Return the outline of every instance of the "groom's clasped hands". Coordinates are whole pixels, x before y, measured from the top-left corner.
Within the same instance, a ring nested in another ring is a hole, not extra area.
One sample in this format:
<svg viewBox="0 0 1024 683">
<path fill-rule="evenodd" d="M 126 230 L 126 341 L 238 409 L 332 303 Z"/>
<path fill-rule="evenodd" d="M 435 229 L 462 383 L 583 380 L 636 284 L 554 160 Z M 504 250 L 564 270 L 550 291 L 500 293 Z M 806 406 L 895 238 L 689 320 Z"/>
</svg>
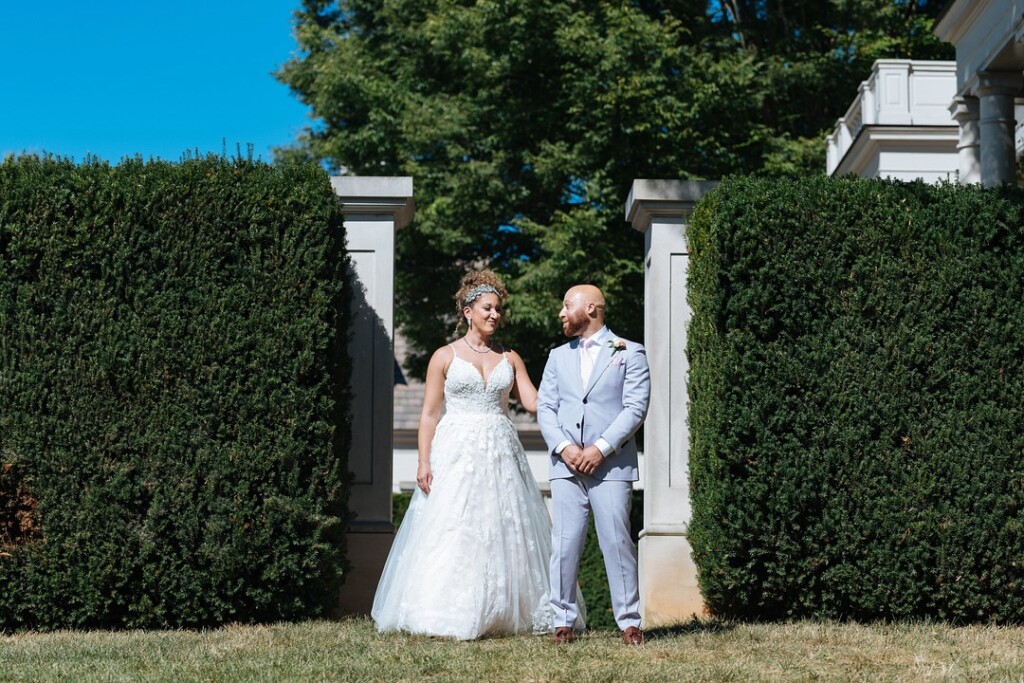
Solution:
<svg viewBox="0 0 1024 683">
<path fill-rule="evenodd" d="M 572 472 L 589 475 L 593 474 L 600 465 L 603 459 L 601 451 L 595 446 L 590 446 L 583 448 L 575 444 L 570 444 L 563 449 L 560 456 Z"/>
</svg>

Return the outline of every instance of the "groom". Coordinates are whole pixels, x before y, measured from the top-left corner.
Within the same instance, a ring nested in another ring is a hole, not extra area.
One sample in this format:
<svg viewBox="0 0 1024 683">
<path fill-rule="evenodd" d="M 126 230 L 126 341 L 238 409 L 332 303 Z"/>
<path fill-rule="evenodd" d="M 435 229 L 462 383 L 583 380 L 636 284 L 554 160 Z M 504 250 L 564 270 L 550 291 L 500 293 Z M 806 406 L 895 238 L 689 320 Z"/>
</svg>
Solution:
<svg viewBox="0 0 1024 683">
<path fill-rule="evenodd" d="M 644 637 L 640 629 L 637 552 L 630 533 L 629 512 L 633 482 L 638 479 L 635 434 L 646 416 L 650 391 L 649 371 L 644 346 L 616 337 L 605 325 L 605 302 L 601 290 L 591 285 L 578 285 L 567 290 L 559 316 L 566 336 L 575 339 L 551 351 L 539 390 L 537 419 L 551 454 L 552 539 L 551 578 L 551 602 L 554 613 L 554 643 L 562 644 L 574 641 L 573 624 L 578 615 L 576 590 L 579 565 L 591 509 L 608 576 L 614 615 L 626 645 L 641 645 Z"/>
</svg>

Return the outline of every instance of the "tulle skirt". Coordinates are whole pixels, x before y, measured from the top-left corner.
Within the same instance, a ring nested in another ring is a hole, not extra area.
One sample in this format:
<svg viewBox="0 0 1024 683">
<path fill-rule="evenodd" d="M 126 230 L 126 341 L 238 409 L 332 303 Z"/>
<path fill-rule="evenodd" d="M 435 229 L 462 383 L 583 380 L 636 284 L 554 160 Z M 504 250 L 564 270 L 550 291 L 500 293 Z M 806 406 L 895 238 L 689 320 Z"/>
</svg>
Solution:
<svg viewBox="0 0 1024 683">
<path fill-rule="evenodd" d="M 402 630 L 413 633 L 471 639 L 497 634 L 544 633 L 552 631 L 552 614 L 549 597 L 550 519 L 513 424 L 502 414 L 446 414 L 439 423 L 432 443 L 431 458 L 433 482 L 429 496 L 416 489 L 396 537 L 375 596 L 372 615 L 380 631 Z"/>
</svg>

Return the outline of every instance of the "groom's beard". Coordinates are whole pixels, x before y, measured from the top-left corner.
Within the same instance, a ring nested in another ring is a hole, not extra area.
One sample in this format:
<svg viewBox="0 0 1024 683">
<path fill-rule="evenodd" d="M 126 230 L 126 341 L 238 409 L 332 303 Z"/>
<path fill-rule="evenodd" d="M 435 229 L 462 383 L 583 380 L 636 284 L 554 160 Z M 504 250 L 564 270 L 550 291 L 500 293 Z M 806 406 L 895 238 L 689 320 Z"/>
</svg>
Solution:
<svg viewBox="0 0 1024 683">
<path fill-rule="evenodd" d="M 589 324 L 589 319 L 585 312 L 579 311 L 573 314 L 567 312 L 566 318 L 562 323 L 563 327 L 563 331 L 566 337 L 577 337 L 586 329 Z"/>
</svg>

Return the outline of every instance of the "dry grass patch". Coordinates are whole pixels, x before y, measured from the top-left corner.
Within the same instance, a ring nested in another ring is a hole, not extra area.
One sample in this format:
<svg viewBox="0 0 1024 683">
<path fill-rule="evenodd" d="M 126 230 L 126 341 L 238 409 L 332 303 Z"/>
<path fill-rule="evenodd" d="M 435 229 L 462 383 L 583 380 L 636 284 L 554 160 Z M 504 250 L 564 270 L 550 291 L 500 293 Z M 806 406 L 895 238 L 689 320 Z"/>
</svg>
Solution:
<svg viewBox="0 0 1024 683">
<path fill-rule="evenodd" d="M 467 643 L 416 636 L 377 633 L 367 619 L 264 626 L 231 626 L 210 631 L 98 632 L 27 633 L 0 638 L 0 681 L 215 681 L 219 683 L 303 681 L 486 681 L 490 683 L 545 681 L 1000 681 L 1024 679 L 1024 629 L 978 626 L 957 628 L 938 624 L 867 625 L 805 622 L 793 624 L 726 624 L 713 622 L 649 631 L 647 645 L 634 649 L 621 645 L 617 632 L 590 632 L 570 646 L 554 647 L 547 637 L 494 638 Z"/>
</svg>

